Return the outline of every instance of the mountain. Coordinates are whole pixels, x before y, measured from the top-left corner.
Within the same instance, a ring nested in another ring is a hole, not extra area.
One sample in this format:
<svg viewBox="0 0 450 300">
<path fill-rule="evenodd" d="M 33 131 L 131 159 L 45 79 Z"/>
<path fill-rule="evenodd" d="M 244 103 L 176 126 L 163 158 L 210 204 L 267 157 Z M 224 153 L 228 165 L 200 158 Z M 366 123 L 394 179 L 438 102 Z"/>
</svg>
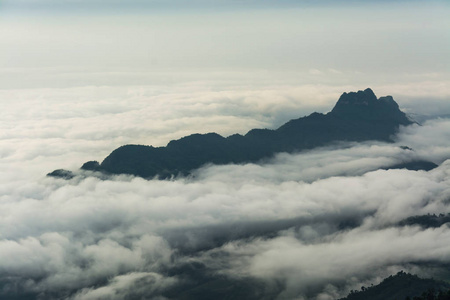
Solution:
<svg viewBox="0 0 450 300">
<path fill-rule="evenodd" d="M 399 222 L 400 227 L 401 226 L 411 226 L 416 225 L 420 226 L 425 229 L 430 228 L 437 228 L 442 226 L 442 225 L 450 223 L 450 214 L 442 214 L 442 213 L 438 215 L 434 214 L 421 215 L 413 216 L 409 217 Z"/>
<path fill-rule="evenodd" d="M 328 114 L 314 113 L 308 116 L 292 120 L 275 130 L 265 129 L 252 129 L 245 135 L 235 134 L 225 138 L 216 133 L 194 134 L 169 142 L 166 147 L 158 147 L 139 145 L 125 145 L 116 149 L 100 163 L 93 161 L 88 162 L 81 166 L 83 170 L 99 171 L 112 174 L 129 174 L 147 178 L 157 177 L 162 178 L 180 175 L 186 175 L 205 164 L 222 164 L 256 162 L 262 159 L 272 157 L 275 153 L 284 152 L 291 153 L 326 145 L 340 141 L 358 141 L 377 140 L 391 142 L 400 125 L 406 126 L 412 123 L 391 96 L 377 98 L 370 88 L 363 91 L 343 93 L 333 108 Z M 60 174 L 69 179 L 68 174 L 58 170 L 47 175 L 56 177 Z"/>
<path fill-rule="evenodd" d="M 450 284 L 445 282 L 432 279 L 422 279 L 415 275 L 409 274 L 402 271 L 393 276 L 390 276 L 382 281 L 381 283 L 375 286 L 367 287 L 362 287 L 360 291 L 353 291 L 346 297 L 339 300 L 390 300 L 421 299 L 429 299 L 431 300 L 438 299 L 434 296 L 441 290 L 441 299 L 450 299 L 449 288 L 450 290 Z M 449 298 L 444 298 L 448 294 Z"/>
<path fill-rule="evenodd" d="M 438 165 L 432 162 L 421 160 L 413 160 L 415 161 L 411 161 L 392 165 L 381 169 L 387 169 L 385 170 L 392 169 L 399 169 L 416 170 L 414 171 L 423 170 L 428 171 L 433 169 L 437 167 Z"/>
</svg>

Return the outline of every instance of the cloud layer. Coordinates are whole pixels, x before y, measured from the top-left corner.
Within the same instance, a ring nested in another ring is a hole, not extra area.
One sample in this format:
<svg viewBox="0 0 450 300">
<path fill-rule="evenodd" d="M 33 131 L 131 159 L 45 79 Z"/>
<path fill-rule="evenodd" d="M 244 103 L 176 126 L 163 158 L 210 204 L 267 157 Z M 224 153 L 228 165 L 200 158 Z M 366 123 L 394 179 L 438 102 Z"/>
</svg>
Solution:
<svg viewBox="0 0 450 300">
<path fill-rule="evenodd" d="M 450 232 L 447 225 L 425 230 L 415 226 L 400 227 L 396 224 L 412 215 L 450 213 L 449 119 L 436 119 L 401 129 L 396 144 L 374 143 L 342 144 L 296 154 L 280 154 L 260 164 L 205 166 L 189 178 L 161 181 L 119 176 L 103 179 L 95 177 L 76 177 L 69 181 L 43 177 L 47 172 L 60 167 L 76 168 L 87 159 L 101 159 L 118 144 L 154 140 L 156 144 L 202 129 L 217 130 L 224 135 L 245 131 L 253 127 L 274 127 L 294 107 L 301 111 L 328 106 L 334 88 L 325 89 L 314 104 L 306 101 L 303 107 L 293 98 L 298 93 L 313 94 L 316 90 L 311 87 L 291 88 L 278 96 L 277 105 L 270 101 L 279 90 L 251 91 L 207 91 L 187 86 L 180 91 L 143 88 L 86 88 L 51 90 L 2 90 L 2 96 L 22 100 L 2 109 L 0 216 L 0 278 L 3 296 L 13 299 L 32 297 L 39 299 L 109 299 L 144 298 L 153 299 L 178 298 L 209 281 L 208 292 L 214 293 L 214 286 L 235 286 L 250 299 L 255 287 L 260 291 L 258 299 L 334 299 L 364 284 L 375 283 L 384 277 L 402 269 L 430 277 L 443 271 L 438 267 L 449 263 Z M 413 159 L 427 159 L 442 165 L 432 171 L 382 170 L 376 169 Z M 193 89 L 193 93 L 186 97 L 186 89 Z"/>
</svg>

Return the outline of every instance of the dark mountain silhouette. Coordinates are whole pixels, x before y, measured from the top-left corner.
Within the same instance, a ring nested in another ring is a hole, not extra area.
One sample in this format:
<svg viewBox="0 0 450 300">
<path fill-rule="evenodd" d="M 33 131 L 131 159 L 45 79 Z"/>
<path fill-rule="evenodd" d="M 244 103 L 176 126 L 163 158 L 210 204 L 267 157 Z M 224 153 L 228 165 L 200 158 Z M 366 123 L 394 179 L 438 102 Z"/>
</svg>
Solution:
<svg viewBox="0 0 450 300">
<path fill-rule="evenodd" d="M 52 171 L 53 172 L 47 174 L 47 176 L 60 178 L 67 179 L 67 180 L 71 179 L 76 176 L 75 175 L 74 173 L 68 170 L 60 169 L 59 169 Z"/>
<path fill-rule="evenodd" d="M 290 153 L 327 145 L 334 142 L 343 141 L 359 141 L 376 140 L 391 142 L 400 125 L 408 125 L 412 123 L 400 109 L 398 105 L 391 96 L 377 98 L 370 88 L 363 91 L 346 93 L 342 94 L 332 111 L 326 114 L 314 113 L 308 116 L 292 120 L 275 130 L 265 129 L 252 129 L 245 135 L 235 134 L 225 138 L 216 133 L 194 134 L 169 142 L 166 147 L 158 147 L 139 145 L 128 145 L 122 146 L 113 151 L 101 164 L 95 161 L 87 162 L 82 166 L 82 170 L 99 171 L 112 174 L 129 174 L 149 178 L 155 177 L 164 178 L 180 175 L 187 175 L 193 170 L 209 163 L 214 164 L 242 163 L 255 162 L 268 158 L 279 152 L 286 152 Z M 48 174 L 57 177 L 61 171 Z M 414 164 L 413 168 L 422 168 L 421 164 Z M 425 168 L 431 168 L 430 164 L 425 164 Z"/>
<path fill-rule="evenodd" d="M 401 226 L 412 226 L 416 225 L 420 226 L 425 229 L 430 228 L 437 228 L 442 226 L 442 225 L 450 223 L 450 214 L 442 214 L 442 213 L 438 215 L 434 214 L 421 215 L 413 216 L 409 217 L 399 222 L 400 227 Z"/>
<path fill-rule="evenodd" d="M 381 169 L 404 169 L 417 171 L 419 170 L 423 170 L 428 171 L 433 169 L 437 167 L 438 165 L 432 162 L 421 160 L 414 160 L 416 161 L 411 161 L 393 165 Z"/>
<path fill-rule="evenodd" d="M 432 279 L 422 279 L 415 275 L 409 274 L 402 271 L 393 276 L 390 276 L 382 281 L 381 283 L 375 286 L 367 287 L 361 287 L 361 291 L 353 291 L 346 297 L 339 300 L 395 300 L 416 299 L 416 297 L 420 299 L 428 299 L 433 300 L 437 298 L 426 298 L 419 297 L 423 295 L 434 295 L 441 291 L 440 294 L 444 296 L 450 288 L 450 284 L 445 282 Z M 449 298 L 441 298 L 445 300 Z"/>
</svg>

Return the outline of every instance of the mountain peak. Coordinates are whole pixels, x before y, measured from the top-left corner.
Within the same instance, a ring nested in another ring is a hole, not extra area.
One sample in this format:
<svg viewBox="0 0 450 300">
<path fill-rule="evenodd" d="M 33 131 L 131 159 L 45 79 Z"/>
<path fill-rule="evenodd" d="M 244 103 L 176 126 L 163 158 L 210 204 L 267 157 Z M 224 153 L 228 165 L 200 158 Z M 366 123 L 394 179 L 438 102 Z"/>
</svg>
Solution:
<svg viewBox="0 0 450 300">
<path fill-rule="evenodd" d="M 377 98 L 374 93 L 369 87 L 363 91 L 345 93 L 345 92 L 341 95 L 333 110 L 334 111 L 346 110 L 347 106 L 372 106 L 377 102 Z"/>
<path fill-rule="evenodd" d="M 363 91 L 344 93 L 341 96 L 335 106 L 330 113 L 333 116 L 344 119 L 359 120 L 363 119 L 369 121 L 394 122 L 403 125 L 407 125 L 411 123 L 403 112 L 400 110 L 398 105 L 395 101 L 392 96 L 386 96 L 377 98 L 372 89 L 368 88 Z"/>
</svg>

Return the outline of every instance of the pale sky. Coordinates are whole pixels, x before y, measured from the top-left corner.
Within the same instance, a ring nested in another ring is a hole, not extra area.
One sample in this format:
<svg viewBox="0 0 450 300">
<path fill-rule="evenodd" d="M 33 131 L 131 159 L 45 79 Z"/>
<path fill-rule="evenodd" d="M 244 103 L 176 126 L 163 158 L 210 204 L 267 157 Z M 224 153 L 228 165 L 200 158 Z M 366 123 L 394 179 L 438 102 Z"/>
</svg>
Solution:
<svg viewBox="0 0 450 300">
<path fill-rule="evenodd" d="M 171 77 L 187 73 L 197 80 L 209 79 L 212 72 L 231 72 L 244 74 L 251 79 L 254 72 L 265 72 L 274 80 L 292 80 L 292 72 L 303 75 L 293 80 L 316 84 L 333 83 L 391 83 L 449 79 L 450 57 L 450 4 L 446 1 L 305 1 L 283 1 L 273 4 L 267 1 L 55 1 L 14 0 L 1 2 L 0 11 L 0 88 L 17 87 L 140 84 L 149 79 L 143 75 L 168 73 Z M 165 79 L 156 76 L 163 84 Z M 96 73 L 100 78 L 93 78 Z"/>
</svg>

